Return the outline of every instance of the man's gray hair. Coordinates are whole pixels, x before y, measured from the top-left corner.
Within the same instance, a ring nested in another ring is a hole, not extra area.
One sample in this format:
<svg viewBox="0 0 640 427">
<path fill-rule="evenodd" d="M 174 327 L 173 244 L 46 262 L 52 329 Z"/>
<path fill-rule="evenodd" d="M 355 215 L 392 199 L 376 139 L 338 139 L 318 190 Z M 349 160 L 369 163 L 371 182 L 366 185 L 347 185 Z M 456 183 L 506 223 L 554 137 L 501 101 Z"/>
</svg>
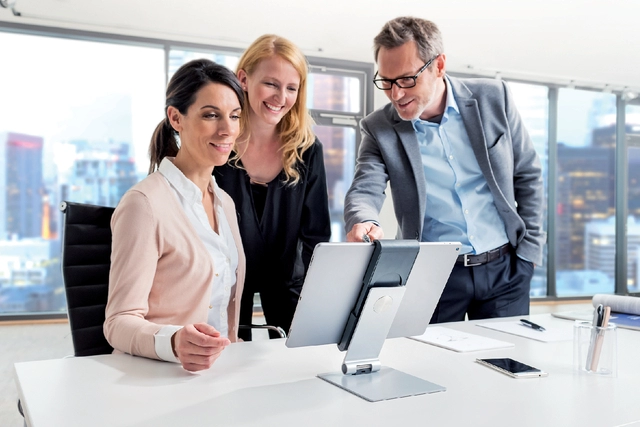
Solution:
<svg viewBox="0 0 640 427">
<path fill-rule="evenodd" d="M 430 21 L 414 17 L 398 17 L 386 23 L 380 32 L 374 39 L 374 58 L 377 62 L 378 55 L 380 48 L 392 49 L 400 46 L 410 41 L 415 41 L 418 49 L 418 55 L 425 63 L 443 52 L 443 45 L 441 33 L 436 24 Z"/>
</svg>

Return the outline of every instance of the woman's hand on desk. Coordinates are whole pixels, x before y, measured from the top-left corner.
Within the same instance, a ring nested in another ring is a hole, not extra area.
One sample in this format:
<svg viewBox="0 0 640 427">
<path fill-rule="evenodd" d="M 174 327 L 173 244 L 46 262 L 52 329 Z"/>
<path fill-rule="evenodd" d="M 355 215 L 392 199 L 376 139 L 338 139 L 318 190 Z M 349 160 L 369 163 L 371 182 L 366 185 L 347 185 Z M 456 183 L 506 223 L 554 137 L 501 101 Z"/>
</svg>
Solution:
<svg viewBox="0 0 640 427">
<path fill-rule="evenodd" d="M 195 371 L 204 370 L 210 368 L 226 346 L 230 344 L 229 338 L 221 337 L 219 332 L 211 325 L 204 323 L 199 323 L 186 326 L 177 331 L 172 337 L 172 346 L 174 353 L 181 363 L 184 369 L 191 371 Z"/>
</svg>

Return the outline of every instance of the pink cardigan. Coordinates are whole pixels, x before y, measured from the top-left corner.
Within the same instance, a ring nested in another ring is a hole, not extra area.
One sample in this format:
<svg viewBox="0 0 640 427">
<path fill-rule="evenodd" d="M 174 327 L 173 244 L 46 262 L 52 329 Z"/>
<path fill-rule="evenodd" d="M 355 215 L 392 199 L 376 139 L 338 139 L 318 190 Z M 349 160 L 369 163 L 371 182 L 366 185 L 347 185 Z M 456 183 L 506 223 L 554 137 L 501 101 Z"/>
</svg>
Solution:
<svg viewBox="0 0 640 427">
<path fill-rule="evenodd" d="M 105 337 L 114 349 L 131 354 L 158 359 L 155 349 L 154 334 L 164 325 L 185 325 L 207 321 L 214 268 L 213 261 L 175 197 L 167 181 L 159 172 L 155 172 L 130 189 L 122 198 L 115 211 L 111 221 L 113 237 L 109 283 L 109 292 L 104 329 Z M 237 221 L 235 206 L 231 198 L 225 192 L 221 202 L 238 250 L 237 284 L 232 288 L 228 309 L 229 339 L 233 342 L 237 341 L 237 328 L 239 320 L 240 304 L 245 274 L 245 258 Z"/>
</svg>

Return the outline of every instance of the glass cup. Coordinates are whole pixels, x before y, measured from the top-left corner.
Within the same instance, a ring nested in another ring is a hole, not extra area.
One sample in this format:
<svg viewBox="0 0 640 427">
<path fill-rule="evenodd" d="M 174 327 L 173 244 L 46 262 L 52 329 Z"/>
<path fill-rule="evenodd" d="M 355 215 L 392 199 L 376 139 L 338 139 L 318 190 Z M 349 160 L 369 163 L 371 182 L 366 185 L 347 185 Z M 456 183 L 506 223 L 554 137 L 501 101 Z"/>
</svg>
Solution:
<svg viewBox="0 0 640 427">
<path fill-rule="evenodd" d="M 581 374 L 617 377 L 617 326 L 613 323 L 609 323 L 607 327 L 594 327 L 590 321 L 575 321 L 574 328 L 574 367 Z"/>
</svg>

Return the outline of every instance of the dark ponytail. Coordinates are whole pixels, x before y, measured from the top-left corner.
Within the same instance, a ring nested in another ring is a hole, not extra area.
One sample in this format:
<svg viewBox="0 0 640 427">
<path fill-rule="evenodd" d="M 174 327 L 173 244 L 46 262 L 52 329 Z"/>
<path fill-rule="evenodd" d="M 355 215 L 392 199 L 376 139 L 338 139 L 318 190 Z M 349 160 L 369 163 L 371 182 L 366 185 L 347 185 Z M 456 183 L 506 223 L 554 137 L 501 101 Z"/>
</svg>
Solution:
<svg viewBox="0 0 640 427">
<path fill-rule="evenodd" d="M 188 109 L 195 101 L 197 92 L 208 83 L 216 83 L 224 85 L 232 89 L 235 93 L 241 106 L 244 106 L 244 93 L 234 73 L 225 67 L 206 59 L 198 59 L 186 63 L 180 67 L 172 77 L 167 88 L 165 106 L 165 118 L 157 126 L 152 136 L 149 148 L 150 163 L 149 174 L 153 173 L 159 166 L 164 157 L 175 157 L 179 150 L 177 133 L 172 127 L 167 115 L 167 110 L 170 105 L 176 108 L 181 114 L 186 115 Z"/>
<path fill-rule="evenodd" d="M 157 125 L 157 126 L 152 136 L 149 148 L 149 155 L 150 159 L 149 174 L 153 173 L 158 167 L 165 156 L 174 157 L 177 155 L 179 148 L 176 137 L 176 133 L 166 118 Z"/>
</svg>

